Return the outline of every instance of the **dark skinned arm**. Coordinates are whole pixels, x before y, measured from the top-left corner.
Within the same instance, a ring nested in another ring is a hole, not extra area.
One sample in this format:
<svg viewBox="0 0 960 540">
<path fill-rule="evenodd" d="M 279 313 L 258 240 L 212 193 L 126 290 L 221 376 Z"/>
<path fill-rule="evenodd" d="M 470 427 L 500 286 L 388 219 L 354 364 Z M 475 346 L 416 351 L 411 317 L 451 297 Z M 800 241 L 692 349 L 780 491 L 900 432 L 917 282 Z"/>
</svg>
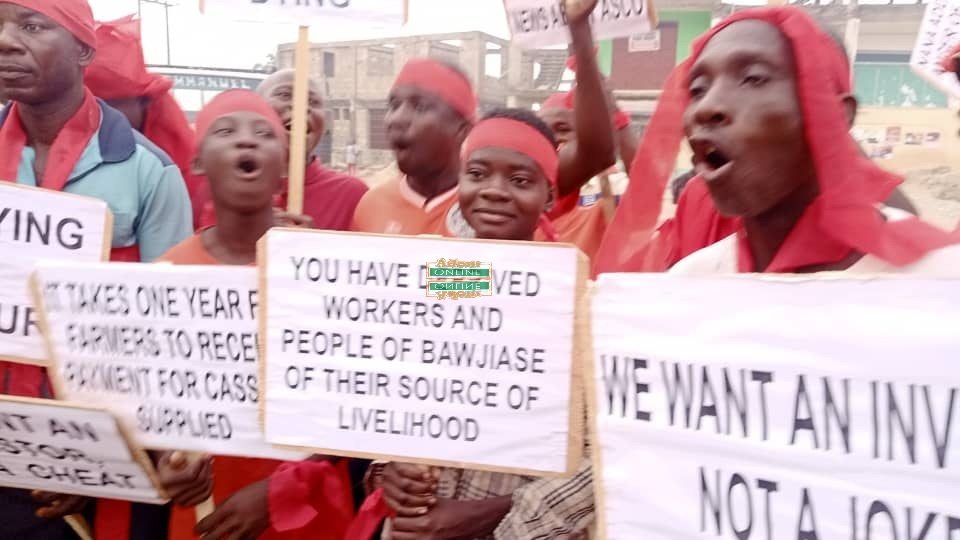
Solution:
<svg viewBox="0 0 960 540">
<path fill-rule="evenodd" d="M 576 192 L 593 177 L 610 167 L 616 162 L 615 154 L 616 148 L 610 121 L 611 115 L 607 101 L 605 88 L 598 67 L 590 24 L 589 16 L 597 2 L 587 2 L 581 13 L 570 15 L 568 20 L 572 40 L 571 49 L 577 60 L 576 87 L 574 110 L 576 129 L 576 139 L 559 150 L 558 196 L 562 197 Z"/>
<path fill-rule="evenodd" d="M 414 517 L 398 517 L 393 520 L 391 535 L 394 540 L 453 540 L 483 537 L 491 535 L 498 525 L 508 513 L 512 504 L 512 495 L 506 495 L 482 500 L 461 501 L 449 499 L 439 499 L 426 515 Z"/>
</svg>

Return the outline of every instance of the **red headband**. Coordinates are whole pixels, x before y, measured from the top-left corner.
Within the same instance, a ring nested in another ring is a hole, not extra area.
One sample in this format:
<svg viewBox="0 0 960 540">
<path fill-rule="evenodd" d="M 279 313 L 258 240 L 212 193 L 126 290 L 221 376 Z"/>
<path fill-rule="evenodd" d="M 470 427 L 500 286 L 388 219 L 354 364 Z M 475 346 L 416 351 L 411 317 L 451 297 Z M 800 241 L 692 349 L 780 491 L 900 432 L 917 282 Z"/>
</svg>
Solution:
<svg viewBox="0 0 960 540">
<path fill-rule="evenodd" d="M 67 30 L 78 40 L 92 48 L 96 48 L 96 40 L 94 28 L 94 17 L 87 0 L 5 0 L 5 1 L 39 13 L 49 18 Z"/>
<path fill-rule="evenodd" d="M 822 193 L 804 213 L 766 271 L 783 272 L 814 264 L 841 260 L 853 250 L 876 256 L 895 265 L 903 265 L 916 261 L 931 250 L 954 243 L 949 234 L 917 219 L 885 222 L 877 215 L 876 205 L 884 201 L 903 180 L 866 159 L 849 134 L 846 116 L 839 96 L 850 91 L 848 60 L 839 47 L 804 10 L 792 7 L 743 10 L 729 17 L 696 41 L 690 58 L 675 68 L 668 79 L 631 166 L 631 180 L 595 258 L 594 273 L 635 270 L 643 264 L 637 259 L 651 240 L 661 208 L 663 191 L 676 160 L 683 134 L 683 116 L 689 101 L 687 73 L 712 37 L 732 24 L 744 20 L 759 20 L 775 26 L 790 43 L 795 58 L 798 95 L 805 124 L 805 137 L 810 147 Z"/>
<path fill-rule="evenodd" d="M 220 93 L 199 112 L 196 119 L 196 126 L 197 148 L 208 134 L 209 129 L 216 120 L 228 114 L 236 112 L 250 112 L 261 116 L 268 121 L 278 137 L 286 144 L 286 131 L 280 119 L 275 111 L 265 99 L 251 90 L 234 89 Z"/>
<path fill-rule="evenodd" d="M 480 122 L 472 129 L 463 146 L 462 155 L 465 160 L 477 149 L 492 147 L 505 148 L 515 150 L 533 159 L 544 173 L 553 189 L 556 189 L 559 161 L 557 152 L 550 142 L 540 131 L 521 121 L 505 118 L 490 118 Z"/>
<path fill-rule="evenodd" d="M 461 74 L 437 61 L 430 59 L 414 59 L 407 62 L 395 80 L 393 87 L 408 85 L 415 86 L 438 96 L 460 114 L 469 121 L 474 122 L 477 106 L 477 99 L 469 82 Z"/>
</svg>

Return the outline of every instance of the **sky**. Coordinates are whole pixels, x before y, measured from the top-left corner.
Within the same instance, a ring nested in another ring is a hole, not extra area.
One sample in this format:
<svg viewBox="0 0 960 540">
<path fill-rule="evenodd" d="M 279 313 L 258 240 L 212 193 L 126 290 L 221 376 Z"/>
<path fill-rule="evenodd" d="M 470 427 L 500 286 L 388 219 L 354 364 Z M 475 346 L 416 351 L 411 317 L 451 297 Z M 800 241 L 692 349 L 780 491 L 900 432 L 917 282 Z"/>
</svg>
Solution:
<svg viewBox="0 0 960 540">
<path fill-rule="evenodd" d="M 162 6 L 140 1 L 143 39 L 146 59 L 149 64 L 166 64 L 190 66 L 249 69 L 265 60 L 267 55 L 275 52 L 277 44 L 296 41 L 297 29 L 293 25 L 245 23 L 220 20 L 200 15 L 198 0 L 168 0 L 179 5 L 169 8 L 170 32 L 170 57 L 168 62 L 164 10 Z M 499 37 L 509 37 L 502 0 L 410 0 L 408 27 L 390 33 L 394 35 L 406 35 L 468 31 L 483 31 Z M 89 0 L 98 20 L 109 20 L 137 12 L 138 0 Z M 315 24 L 311 29 L 311 41 L 315 42 L 386 37 L 382 32 L 348 32 L 338 29 L 327 29 Z M 385 2 L 402 0 L 377 0 Z"/>
</svg>

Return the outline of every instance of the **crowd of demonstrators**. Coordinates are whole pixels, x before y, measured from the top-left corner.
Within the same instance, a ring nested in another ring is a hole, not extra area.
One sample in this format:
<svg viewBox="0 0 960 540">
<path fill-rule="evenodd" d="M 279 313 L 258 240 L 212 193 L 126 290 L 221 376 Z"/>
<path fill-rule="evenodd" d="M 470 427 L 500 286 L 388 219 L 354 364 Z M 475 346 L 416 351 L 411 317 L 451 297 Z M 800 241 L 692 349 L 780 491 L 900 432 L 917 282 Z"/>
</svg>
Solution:
<svg viewBox="0 0 960 540">
<path fill-rule="evenodd" d="M 195 134 L 170 92 L 171 82 L 145 70 L 138 21 L 130 17 L 96 25 L 86 0 L 0 0 L 0 95 L 10 102 L 0 113 L 0 179 L 105 200 L 114 216 L 111 259 L 121 261 L 240 266 L 255 264 L 257 239 L 276 225 L 406 235 L 434 235 L 491 240 L 570 242 L 592 257 L 594 273 L 647 271 L 692 274 L 752 272 L 957 273 L 960 237 L 923 222 L 898 188 L 902 179 L 867 160 L 849 134 L 858 107 L 850 89 L 850 65 L 841 45 L 800 8 L 745 9 L 718 24 L 694 44 L 691 56 L 672 71 L 640 146 L 600 76 L 588 17 L 598 1 L 586 1 L 567 14 L 577 86 L 546 101 L 539 112 L 502 108 L 477 121 L 477 99 L 468 77 L 455 65 L 420 57 L 405 63 L 387 98 L 386 133 L 402 176 L 369 189 L 355 176 L 359 151 L 354 140 L 346 149 L 347 175 L 323 167 L 313 154 L 326 130 L 320 84 L 310 80 L 303 216 L 285 213 L 294 73 L 286 69 L 269 76 L 255 92 L 236 90 L 219 94 L 199 112 Z M 193 538 L 338 539 L 346 537 L 359 507 L 367 533 L 388 515 L 381 537 L 391 539 L 584 538 L 594 523 L 592 467 L 587 447 L 583 462 L 571 477 L 548 478 L 318 456 L 299 462 L 155 452 L 150 454 L 173 505 L 156 507 L 0 488 L 0 514 L 5 534 L 29 540 L 76 538 L 61 517 L 84 512 L 94 523 L 97 538 L 141 540 Z M 613 166 L 618 156 L 629 167 L 630 183 L 610 224 L 599 205 L 579 207 L 580 188 Z M 54 398 L 45 369 L 0 361 L 2 394 Z M 694 170 L 673 181 L 676 216 L 659 224 L 663 196 L 684 138 L 693 151 Z M 217 510 L 197 524 L 193 508 L 212 494 Z"/>
</svg>

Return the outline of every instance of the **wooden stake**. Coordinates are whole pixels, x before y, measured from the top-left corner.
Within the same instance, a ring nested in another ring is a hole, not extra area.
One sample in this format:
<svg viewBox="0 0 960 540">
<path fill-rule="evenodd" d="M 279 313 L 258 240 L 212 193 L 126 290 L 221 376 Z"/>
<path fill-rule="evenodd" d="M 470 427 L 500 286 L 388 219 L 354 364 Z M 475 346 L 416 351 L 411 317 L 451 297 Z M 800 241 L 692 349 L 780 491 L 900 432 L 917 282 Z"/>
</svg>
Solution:
<svg viewBox="0 0 960 540">
<path fill-rule="evenodd" d="M 616 208 L 616 203 L 608 173 L 603 173 L 599 175 L 600 193 L 600 202 L 606 223 L 609 225 L 613 218 Z"/>
<path fill-rule="evenodd" d="M 196 519 L 198 523 L 203 519 L 213 513 L 215 509 L 215 505 L 213 496 L 211 495 L 209 498 L 195 507 Z"/>
<path fill-rule="evenodd" d="M 85 518 L 79 514 L 74 514 L 63 518 L 66 522 L 75 533 L 79 536 L 81 540 L 94 540 L 94 538 L 91 527 Z"/>
<path fill-rule="evenodd" d="M 306 148 L 307 114 L 308 110 L 310 53 L 309 46 L 309 26 L 300 26 L 296 49 L 292 120 L 290 136 L 290 149 L 288 175 L 288 204 L 287 211 L 292 214 L 302 214 L 303 210 L 304 176 L 307 152 L 314 150 Z"/>
</svg>

